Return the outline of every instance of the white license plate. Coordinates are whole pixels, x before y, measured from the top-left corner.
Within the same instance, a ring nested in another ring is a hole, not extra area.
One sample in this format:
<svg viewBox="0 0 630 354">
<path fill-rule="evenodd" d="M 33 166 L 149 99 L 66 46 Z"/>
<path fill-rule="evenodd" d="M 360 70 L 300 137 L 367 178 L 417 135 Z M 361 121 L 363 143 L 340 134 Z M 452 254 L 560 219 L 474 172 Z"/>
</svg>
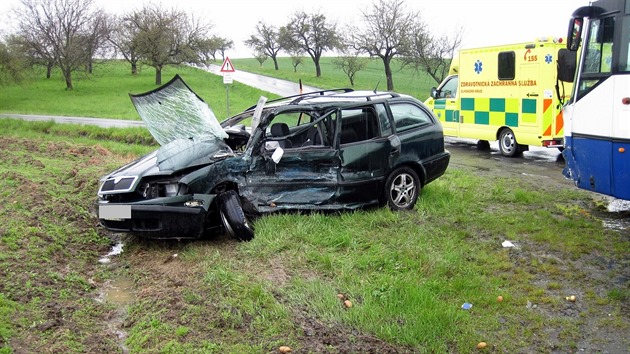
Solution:
<svg viewBox="0 0 630 354">
<path fill-rule="evenodd" d="M 131 219 L 131 205 L 99 205 L 99 218 L 104 219 L 110 220 L 125 219 Z"/>
</svg>

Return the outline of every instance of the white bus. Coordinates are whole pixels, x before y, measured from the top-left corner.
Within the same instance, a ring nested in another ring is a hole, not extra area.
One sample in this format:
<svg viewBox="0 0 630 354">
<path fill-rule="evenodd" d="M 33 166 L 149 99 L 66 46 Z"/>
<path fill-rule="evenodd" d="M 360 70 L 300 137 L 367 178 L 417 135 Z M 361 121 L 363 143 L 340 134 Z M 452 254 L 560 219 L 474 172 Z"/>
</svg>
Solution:
<svg viewBox="0 0 630 354">
<path fill-rule="evenodd" d="M 575 10 L 571 19 L 567 39 L 567 49 L 578 53 L 573 93 L 569 102 L 565 105 L 563 113 L 565 121 L 565 144 L 563 154 L 566 164 L 563 173 L 580 188 L 630 201 L 630 0 L 600 0 Z"/>
</svg>

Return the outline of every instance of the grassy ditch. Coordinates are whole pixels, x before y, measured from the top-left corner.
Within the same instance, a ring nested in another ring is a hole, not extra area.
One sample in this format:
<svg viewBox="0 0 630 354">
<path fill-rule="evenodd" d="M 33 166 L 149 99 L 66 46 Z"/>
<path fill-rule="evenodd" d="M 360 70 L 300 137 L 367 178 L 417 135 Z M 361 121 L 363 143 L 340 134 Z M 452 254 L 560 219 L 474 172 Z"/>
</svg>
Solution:
<svg viewBox="0 0 630 354">
<path fill-rule="evenodd" d="M 124 251 L 109 263 L 98 262 L 116 240 L 98 225 L 94 210 L 95 192 L 101 175 L 154 148 L 146 145 L 145 136 L 132 130 L 90 128 L 91 133 L 73 135 L 52 123 L 31 123 L 6 120 L 0 132 L 0 353 L 50 352 L 272 353 L 284 344 L 297 352 L 393 353 L 470 352 L 483 340 L 489 352 L 574 352 L 580 349 L 628 349 L 627 335 L 630 293 L 627 282 L 629 241 L 627 235 L 602 227 L 597 207 L 586 192 L 517 179 L 514 175 L 484 175 L 484 171 L 453 164 L 443 177 L 426 187 L 414 211 L 396 214 L 384 208 L 343 214 L 271 215 L 257 220 L 255 239 L 244 244 L 222 237 L 183 243 L 152 242 L 124 237 Z M 130 280 L 129 301 L 123 305 L 102 299 L 108 284 L 120 279 Z M 512 240 L 519 248 L 502 248 L 503 240 Z M 474 305 L 468 311 L 460 307 L 466 302 Z M 576 302 L 565 300 L 569 294 L 577 297 Z M 352 307 L 344 306 L 343 300 L 350 300 Z"/>
</svg>

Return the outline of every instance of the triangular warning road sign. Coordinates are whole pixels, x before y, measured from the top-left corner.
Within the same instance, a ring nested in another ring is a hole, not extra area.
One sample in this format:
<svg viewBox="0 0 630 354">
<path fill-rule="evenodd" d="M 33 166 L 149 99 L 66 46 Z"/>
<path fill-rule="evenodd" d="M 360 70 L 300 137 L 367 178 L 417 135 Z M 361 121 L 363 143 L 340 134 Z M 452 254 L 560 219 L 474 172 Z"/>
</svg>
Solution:
<svg viewBox="0 0 630 354">
<path fill-rule="evenodd" d="M 230 57 L 226 57 L 221 67 L 220 72 L 235 72 L 235 71 L 234 67 L 229 58 Z"/>
</svg>

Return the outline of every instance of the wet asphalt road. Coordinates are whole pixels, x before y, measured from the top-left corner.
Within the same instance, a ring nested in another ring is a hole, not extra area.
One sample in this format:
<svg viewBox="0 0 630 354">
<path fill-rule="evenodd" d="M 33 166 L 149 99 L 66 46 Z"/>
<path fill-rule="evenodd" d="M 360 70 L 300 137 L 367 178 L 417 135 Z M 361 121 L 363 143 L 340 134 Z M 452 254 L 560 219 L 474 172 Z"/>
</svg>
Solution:
<svg viewBox="0 0 630 354">
<path fill-rule="evenodd" d="M 299 83 L 284 80 L 280 80 L 267 76 L 254 74 L 237 70 L 235 72 L 231 73 L 233 80 L 253 87 L 285 97 L 300 94 L 300 87 Z M 206 70 L 217 75 L 221 75 L 220 70 L 220 66 L 212 64 L 206 67 Z M 322 90 L 319 88 L 303 85 L 302 88 L 302 92 L 305 93 Z"/>
</svg>

